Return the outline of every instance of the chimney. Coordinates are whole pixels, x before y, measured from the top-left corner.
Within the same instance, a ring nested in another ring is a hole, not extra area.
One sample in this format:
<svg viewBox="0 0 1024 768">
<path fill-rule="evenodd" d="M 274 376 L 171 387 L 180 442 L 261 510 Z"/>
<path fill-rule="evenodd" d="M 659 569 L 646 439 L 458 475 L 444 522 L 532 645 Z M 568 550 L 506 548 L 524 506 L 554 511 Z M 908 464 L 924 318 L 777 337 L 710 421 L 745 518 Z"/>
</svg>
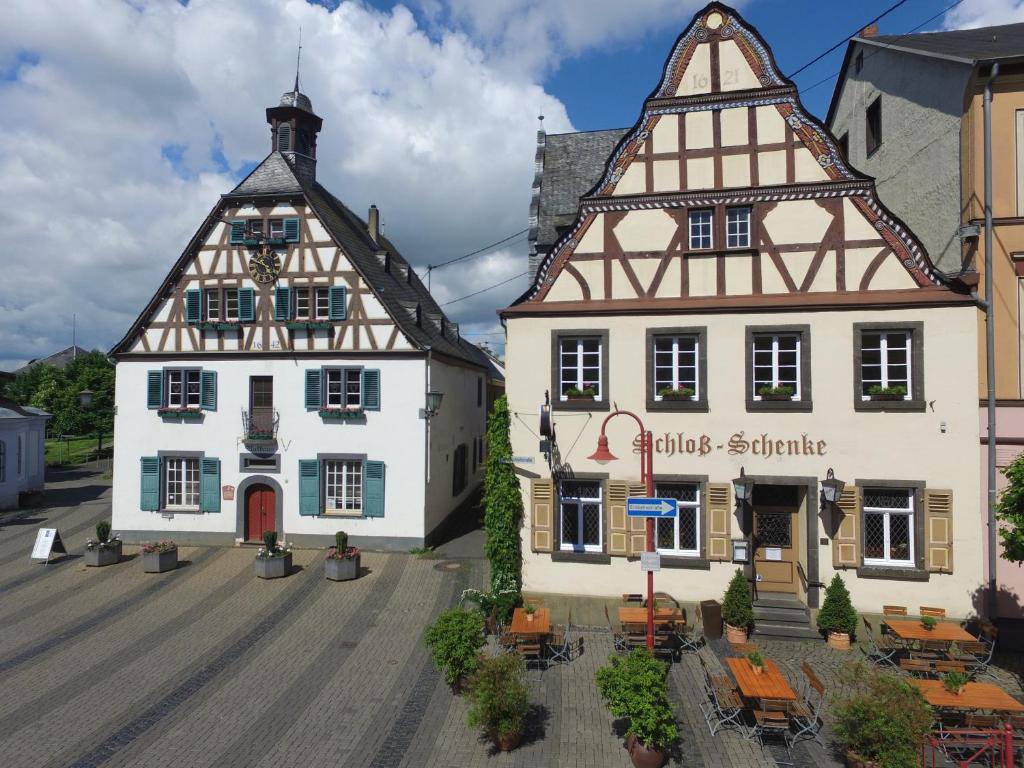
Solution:
<svg viewBox="0 0 1024 768">
<path fill-rule="evenodd" d="M 873 38 L 878 36 L 879 30 L 877 23 L 872 23 L 861 29 L 858 36 L 864 38 Z"/>
<path fill-rule="evenodd" d="M 368 234 L 374 243 L 379 243 L 380 234 L 379 227 L 379 211 L 375 204 L 371 204 L 369 209 L 367 222 L 368 230 Z"/>
</svg>

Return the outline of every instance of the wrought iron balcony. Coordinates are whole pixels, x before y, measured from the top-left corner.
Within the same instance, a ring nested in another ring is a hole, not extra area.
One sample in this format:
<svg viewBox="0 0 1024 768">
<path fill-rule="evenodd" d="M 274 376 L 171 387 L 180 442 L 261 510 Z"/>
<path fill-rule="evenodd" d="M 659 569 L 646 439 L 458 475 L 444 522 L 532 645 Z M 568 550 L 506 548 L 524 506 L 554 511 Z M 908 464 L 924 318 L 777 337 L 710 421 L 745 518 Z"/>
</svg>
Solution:
<svg viewBox="0 0 1024 768">
<path fill-rule="evenodd" d="M 243 432 L 243 439 L 247 442 L 271 442 L 277 439 L 279 420 L 279 413 L 274 408 L 254 408 L 249 411 L 242 410 Z"/>
</svg>

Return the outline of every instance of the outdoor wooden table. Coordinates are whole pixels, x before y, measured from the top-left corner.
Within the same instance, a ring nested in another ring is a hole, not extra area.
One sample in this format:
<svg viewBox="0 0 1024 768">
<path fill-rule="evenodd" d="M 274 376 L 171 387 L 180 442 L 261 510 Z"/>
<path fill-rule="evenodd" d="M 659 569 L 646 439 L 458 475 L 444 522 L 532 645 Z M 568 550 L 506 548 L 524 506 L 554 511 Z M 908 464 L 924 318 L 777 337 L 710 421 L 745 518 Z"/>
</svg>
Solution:
<svg viewBox="0 0 1024 768">
<path fill-rule="evenodd" d="M 907 681 L 919 688 L 930 705 L 940 708 L 1002 712 L 1024 712 L 1024 705 L 996 685 L 990 683 L 970 682 L 966 684 L 961 694 L 957 695 L 947 690 L 941 680 L 918 679 L 911 679 Z"/>
<path fill-rule="evenodd" d="M 641 607 L 623 606 L 618 609 L 620 624 L 641 624 L 646 626 L 647 618 L 647 608 Z M 681 624 L 685 623 L 681 609 L 667 608 L 656 608 L 654 614 L 654 624 L 665 624 L 670 623 Z"/>
<path fill-rule="evenodd" d="M 947 622 L 939 621 L 932 630 L 928 630 L 917 620 L 902 620 L 888 619 L 884 622 L 900 639 L 918 641 L 971 642 L 977 639 L 957 624 L 953 622 Z"/>
<path fill-rule="evenodd" d="M 752 666 L 746 657 L 728 657 L 726 661 L 736 681 L 741 694 L 747 699 L 773 699 L 795 701 L 798 697 L 772 660 L 765 660 L 763 672 L 758 674 L 754 672 Z"/>
<path fill-rule="evenodd" d="M 522 608 L 515 608 L 509 632 L 518 635 L 545 635 L 550 633 L 550 610 L 545 607 L 541 607 L 536 610 L 532 621 L 527 620 L 527 615 Z"/>
</svg>

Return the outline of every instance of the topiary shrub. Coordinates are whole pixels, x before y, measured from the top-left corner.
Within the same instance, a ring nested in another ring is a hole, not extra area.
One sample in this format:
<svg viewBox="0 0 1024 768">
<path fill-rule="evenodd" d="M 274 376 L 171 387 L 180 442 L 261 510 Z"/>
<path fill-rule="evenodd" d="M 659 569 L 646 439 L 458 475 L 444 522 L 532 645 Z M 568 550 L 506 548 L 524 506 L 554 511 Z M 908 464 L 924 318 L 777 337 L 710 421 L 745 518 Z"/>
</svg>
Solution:
<svg viewBox="0 0 1024 768">
<path fill-rule="evenodd" d="M 471 727 L 482 728 L 495 743 L 507 749 L 516 744 L 523 733 L 530 706 L 525 663 L 518 654 L 507 653 L 482 659 L 476 671 L 469 677 L 467 685 L 469 702 L 468 723 Z"/>
<path fill-rule="evenodd" d="M 608 665 L 597 670 L 596 681 L 600 695 L 604 698 L 611 714 L 618 718 L 628 718 L 630 723 L 628 733 L 649 749 L 662 751 L 675 742 L 678 734 L 674 713 L 668 695 L 667 677 L 668 665 L 656 659 L 645 649 L 635 649 L 624 657 L 610 656 Z"/>
<path fill-rule="evenodd" d="M 509 434 L 510 415 L 506 396 L 502 396 L 496 400 L 488 421 L 486 471 L 483 500 L 485 508 L 484 525 L 486 533 L 485 552 L 490 564 L 491 581 L 490 590 L 499 621 L 507 621 L 519 599 L 522 583 L 521 529 L 523 516 L 522 494 L 512 461 L 512 452 Z"/>
<path fill-rule="evenodd" d="M 933 723 L 933 713 L 920 691 L 901 678 L 868 668 L 862 662 L 845 666 L 840 675 L 842 694 L 833 701 L 834 732 L 850 751 L 863 760 L 872 761 L 885 768 L 918 768 L 921 742 Z"/>
<path fill-rule="evenodd" d="M 817 626 L 820 632 L 826 635 L 830 632 L 844 633 L 852 637 L 856 630 L 858 615 L 851 602 L 849 593 L 840 575 L 836 573 L 826 589 L 824 600 L 817 616 Z"/>
<path fill-rule="evenodd" d="M 264 545 L 267 553 L 270 554 L 275 552 L 277 547 L 277 531 L 263 531 L 263 537 Z"/>
<path fill-rule="evenodd" d="M 99 544 L 108 543 L 111 530 L 111 522 L 104 520 L 97 523 L 95 528 Z"/>
<path fill-rule="evenodd" d="M 747 629 L 753 624 L 753 617 L 752 594 L 749 583 L 743 573 L 742 569 L 737 569 L 729 584 L 723 599 L 722 610 L 723 621 L 736 628 Z"/>
<path fill-rule="evenodd" d="M 447 683 L 455 687 L 462 678 L 475 672 L 479 665 L 478 652 L 485 642 L 484 633 L 484 621 L 479 613 L 458 608 L 451 608 L 441 613 L 433 624 L 427 627 L 423 641 L 430 651 L 434 665 L 444 676 Z"/>
<path fill-rule="evenodd" d="M 335 542 L 336 552 L 343 553 L 348 549 L 348 534 L 343 531 L 337 531 L 335 535 Z"/>
</svg>

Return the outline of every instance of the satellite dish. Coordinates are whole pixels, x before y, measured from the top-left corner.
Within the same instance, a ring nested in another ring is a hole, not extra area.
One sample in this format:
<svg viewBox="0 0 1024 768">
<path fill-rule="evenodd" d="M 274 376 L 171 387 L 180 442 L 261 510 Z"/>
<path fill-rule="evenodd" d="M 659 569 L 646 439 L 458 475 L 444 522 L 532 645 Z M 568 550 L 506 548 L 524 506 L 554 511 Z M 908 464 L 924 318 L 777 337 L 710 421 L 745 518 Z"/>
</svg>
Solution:
<svg viewBox="0 0 1024 768">
<path fill-rule="evenodd" d="M 540 406 L 540 416 L 539 431 L 542 436 L 549 438 L 553 436 L 553 433 L 551 419 L 551 407 L 547 403 Z"/>
</svg>

